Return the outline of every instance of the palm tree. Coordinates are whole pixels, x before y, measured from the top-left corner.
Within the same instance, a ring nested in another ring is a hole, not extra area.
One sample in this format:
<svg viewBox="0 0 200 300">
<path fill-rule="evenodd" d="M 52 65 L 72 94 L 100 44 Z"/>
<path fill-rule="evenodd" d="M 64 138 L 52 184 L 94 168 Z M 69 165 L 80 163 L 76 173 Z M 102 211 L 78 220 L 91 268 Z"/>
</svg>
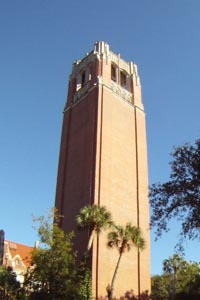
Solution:
<svg viewBox="0 0 200 300">
<path fill-rule="evenodd" d="M 90 230 L 90 237 L 88 242 L 87 251 L 88 251 L 88 253 L 92 246 L 95 234 L 99 234 L 103 228 L 104 229 L 105 229 L 109 227 L 113 224 L 112 219 L 111 213 L 103 206 L 102 207 L 98 206 L 95 204 L 92 205 L 88 205 L 82 208 L 76 218 L 77 223 L 79 228 L 84 229 L 86 228 Z"/>
<path fill-rule="evenodd" d="M 119 252 L 119 256 L 112 279 L 111 284 L 107 289 L 108 295 L 108 299 L 111 300 L 113 295 L 114 285 L 117 273 L 123 253 L 131 250 L 132 246 L 136 246 L 139 249 L 144 249 L 144 247 L 145 243 L 143 238 L 142 237 L 140 228 L 132 225 L 131 223 L 127 223 L 125 227 L 121 226 L 115 226 L 114 230 L 108 233 L 108 241 L 107 246 L 110 248 L 116 248 Z"/>
</svg>

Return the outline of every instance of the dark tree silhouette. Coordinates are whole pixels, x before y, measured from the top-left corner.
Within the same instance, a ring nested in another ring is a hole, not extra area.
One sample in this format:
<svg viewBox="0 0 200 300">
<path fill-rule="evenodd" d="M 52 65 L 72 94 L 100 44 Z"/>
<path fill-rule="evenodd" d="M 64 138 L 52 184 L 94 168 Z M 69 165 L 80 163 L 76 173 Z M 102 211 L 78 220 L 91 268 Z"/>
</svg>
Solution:
<svg viewBox="0 0 200 300">
<path fill-rule="evenodd" d="M 174 149 L 172 153 L 171 170 L 169 181 L 162 183 L 153 184 L 150 189 L 150 200 L 152 211 L 151 226 L 156 228 L 156 236 L 160 237 L 164 231 L 169 231 L 168 224 L 171 219 L 178 219 L 181 223 L 180 239 L 184 238 L 195 239 L 200 237 L 200 163 L 200 139 L 196 141 L 194 145 L 187 143 Z"/>
</svg>

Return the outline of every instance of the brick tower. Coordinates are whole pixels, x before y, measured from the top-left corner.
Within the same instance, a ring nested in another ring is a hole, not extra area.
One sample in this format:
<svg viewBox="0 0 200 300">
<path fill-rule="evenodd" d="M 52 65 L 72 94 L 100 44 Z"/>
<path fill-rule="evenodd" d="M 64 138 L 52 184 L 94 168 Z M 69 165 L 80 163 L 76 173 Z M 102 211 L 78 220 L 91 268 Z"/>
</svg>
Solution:
<svg viewBox="0 0 200 300">
<path fill-rule="evenodd" d="M 132 62 L 127 62 L 109 49 L 109 45 L 104 42 L 96 42 L 94 49 L 81 60 L 75 62 L 70 76 L 67 102 L 64 110 L 64 114 L 58 172 L 56 198 L 56 207 L 63 216 L 61 227 L 67 232 L 74 230 L 76 234 L 74 245 L 81 257 L 87 248 L 88 232 L 78 232 L 75 219 L 76 215 L 83 206 L 94 203 L 107 208 L 112 213 L 114 221 L 118 224 L 124 225 L 128 222 L 141 227 L 146 244 L 145 250 L 138 252 L 136 248 L 123 255 L 115 283 L 114 296 L 119 297 L 132 290 L 136 296 L 150 290 L 149 206 L 148 201 L 148 179 L 145 115 L 141 97 L 141 87 L 136 64 Z M 92 261 L 91 259 L 93 295 L 95 299 L 106 296 L 106 288 L 111 281 L 118 256 L 117 250 L 106 248 L 106 239 L 107 233 L 102 233 L 99 238 L 95 240 L 92 251 Z"/>
</svg>

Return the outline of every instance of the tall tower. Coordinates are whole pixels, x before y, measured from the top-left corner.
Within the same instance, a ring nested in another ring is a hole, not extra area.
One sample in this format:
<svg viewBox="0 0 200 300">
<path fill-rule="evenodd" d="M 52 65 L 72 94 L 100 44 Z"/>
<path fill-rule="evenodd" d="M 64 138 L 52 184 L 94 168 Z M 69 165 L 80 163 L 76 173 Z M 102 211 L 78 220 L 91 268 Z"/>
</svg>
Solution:
<svg viewBox="0 0 200 300">
<path fill-rule="evenodd" d="M 81 208 L 88 204 L 95 204 L 106 207 L 112 213 L 114 221 L 118 224 L 124 225 L 128 222 L 139 226 L 142 230 L 146 245 L 145 250 L 139 252 L 135 249 L 123 255 L 118 273 L 116 278 L 114 294 L 118 298 L 131 290 L 137 295 L 150 290 L 150 260 L 148 182 L 145 115 L 141 97 L 141 87 L 137 67 L 133 62 L 127 62 L 109 49 L 109 45 L 104 42 L 96 42 L 94 49 L 81 60 L 75 62 L 70 76 L 67 103 L 64 110 L 64 114 L 58 172 L 56 198 L 56 207 L 63 216 L 61 227 L 67 232 L 75 230 L 76 234 L 74 245 L 81 257 L 86 250 L 88 238 L 88 233 L 78 232 L 75 218 Z M 118 257 L 118 250 L 106 248 L 106 239 L 107 233 L 102 233 L 99 238 L 95 240 L 92 251 L 92 258 L 91 262 L 92 274 L 93 295 L 95 299 L 106 296 L 106 288 L 111 281 Z"/>
</svg>

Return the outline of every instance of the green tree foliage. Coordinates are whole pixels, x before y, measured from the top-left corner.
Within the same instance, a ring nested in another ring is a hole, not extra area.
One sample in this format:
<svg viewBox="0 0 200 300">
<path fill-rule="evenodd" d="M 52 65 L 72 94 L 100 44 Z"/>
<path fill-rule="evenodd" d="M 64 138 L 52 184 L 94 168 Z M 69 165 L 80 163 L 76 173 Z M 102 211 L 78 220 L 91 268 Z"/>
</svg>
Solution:
<svg viewBox="0 0 200 300">
<path fill-rule="evenodd" d="M 181 300 L 200 299 L 200 265 L 195 262 L 188 262 L 181 257 L 177 254 L 176 254 L 163 261 L 163 275 L 157 275 L 152 277 L 152 300 Z"/>
<path fill-rule="evenodd" d="M 169 289 L 168 291 L 169 283 L 169 276 L 163 275 L 156 275 L 151 278 L 152 294 L 152 300 L 169 300 Z"/>
<path fill-rule="evenodd" d="M 114 286 L 114 284 L 119 267 L 122 256 L 126 251 L 130 251 L 133 245 L 139 249 L 143 249 L 145 244 L 144 240 L 142 236 L 140 228 L 134 226 L 129 223 L 125 225 L 127 226 L 115 226 L 113 230 L 112 231 L 108 233 L 108 241 L 107 246 L 110 248 L 115 248 L 119 251 L 119 256 L 110 286 L 107 287 L 108 297 L 109 300 L 111 300 L 113 296 Z"/>
<path fill-rule="evenodd" d="M 169 278 L 169 283 L 168 290 L 171 295 L 171 296 L 173 299 L 178 290 L 180 290 L 181 282 L 183 280 L 184 276 L 182 277 L 181 275 L 186 273 L 188 263 L 181 257 L 177 254 L 175 254 L 171 257 L 163 261 L 163 270 L 166 275 L 170 275 Z"/>
<path fill-rule="evenodd" d="M 185 290 L 182 292 L 178 293 L 176 297 L 175 296 L 175 300 L 199 300 L 200 298 L 200 277 L 199 273 L 198 273 L 195 278 L 195 280 L 193 280 L 187 285 Z"/>
<path fill-rule="evenodd" d="M 112 223 L 112 218 L 111 214 L 104 206 L 100 207 L 94 204 L 95 205 L 88 205 L 82 208 L 76 218 L 77 223 L 79 228 L 82 229 L 87 229 L 91 232 L 90 237 L 88 242 L 87 251 L 91 249 L 95 235 L 100 233 L 102 229 L 105 229 L 111 226 L 113 222 Z"/>
<path fill-rule="evenodd" d="M 156 228 L 157 237 L 161 236 L 163 232 L 168 230 L 168 222 L 172 219 L 177 218 L 181 223 L 181 230 L 180 235 L 181 239 L 186 237 L 190 239 L 200 238 L 200 232 L 199 230 L 200 226 L 200 140 L 197 140 L 194 145 L 188 143 L 174 149 L 172 153 L 171 170 L 169 181 L 162 183 L 153 184 L 150 189 L 150 201 L 152 208 L 152 212 L 151 225 Z"/>
<path fill-rule="evenodd" d="M 72 249 L 72 241 L 73 233 L 65 234 L 63 230 L 58 227 L 59 215 L 52 213 L 50 213 L 47 218 L 43 217 L 35 218 L 35 222 L 39 222 L 38 233 L 40 243 L 40 247 L 34 249 L 32 257 L 32 265 L 27 274 L 25 285 L 30 292 L 29 299 L 33 300 L 37 299 L 54 300 L 68 300 L 79 299 L 77 277 L 77 271 L 75 265 L 75 260 L 76 256 Z"/>
<path fill-rule="evenodd" d="M 4 300 L 7 299 L 12 300 L 19 299 L 20 283 L 17 281 L 16 276 L 11 267 L 0 266 L 0 299 Z"/>
<path fill-rule="evenodd" d="M 92 298 L 92 287 L 91 272 L 90 268 L 88 266 L 87 257 L 83 258 L 86 260 L 82 261 L 78 269 L 77 279 L 78 285 L 78 293 L 80 297 L 81 300 L 91 300 Z"/>
</svg>

